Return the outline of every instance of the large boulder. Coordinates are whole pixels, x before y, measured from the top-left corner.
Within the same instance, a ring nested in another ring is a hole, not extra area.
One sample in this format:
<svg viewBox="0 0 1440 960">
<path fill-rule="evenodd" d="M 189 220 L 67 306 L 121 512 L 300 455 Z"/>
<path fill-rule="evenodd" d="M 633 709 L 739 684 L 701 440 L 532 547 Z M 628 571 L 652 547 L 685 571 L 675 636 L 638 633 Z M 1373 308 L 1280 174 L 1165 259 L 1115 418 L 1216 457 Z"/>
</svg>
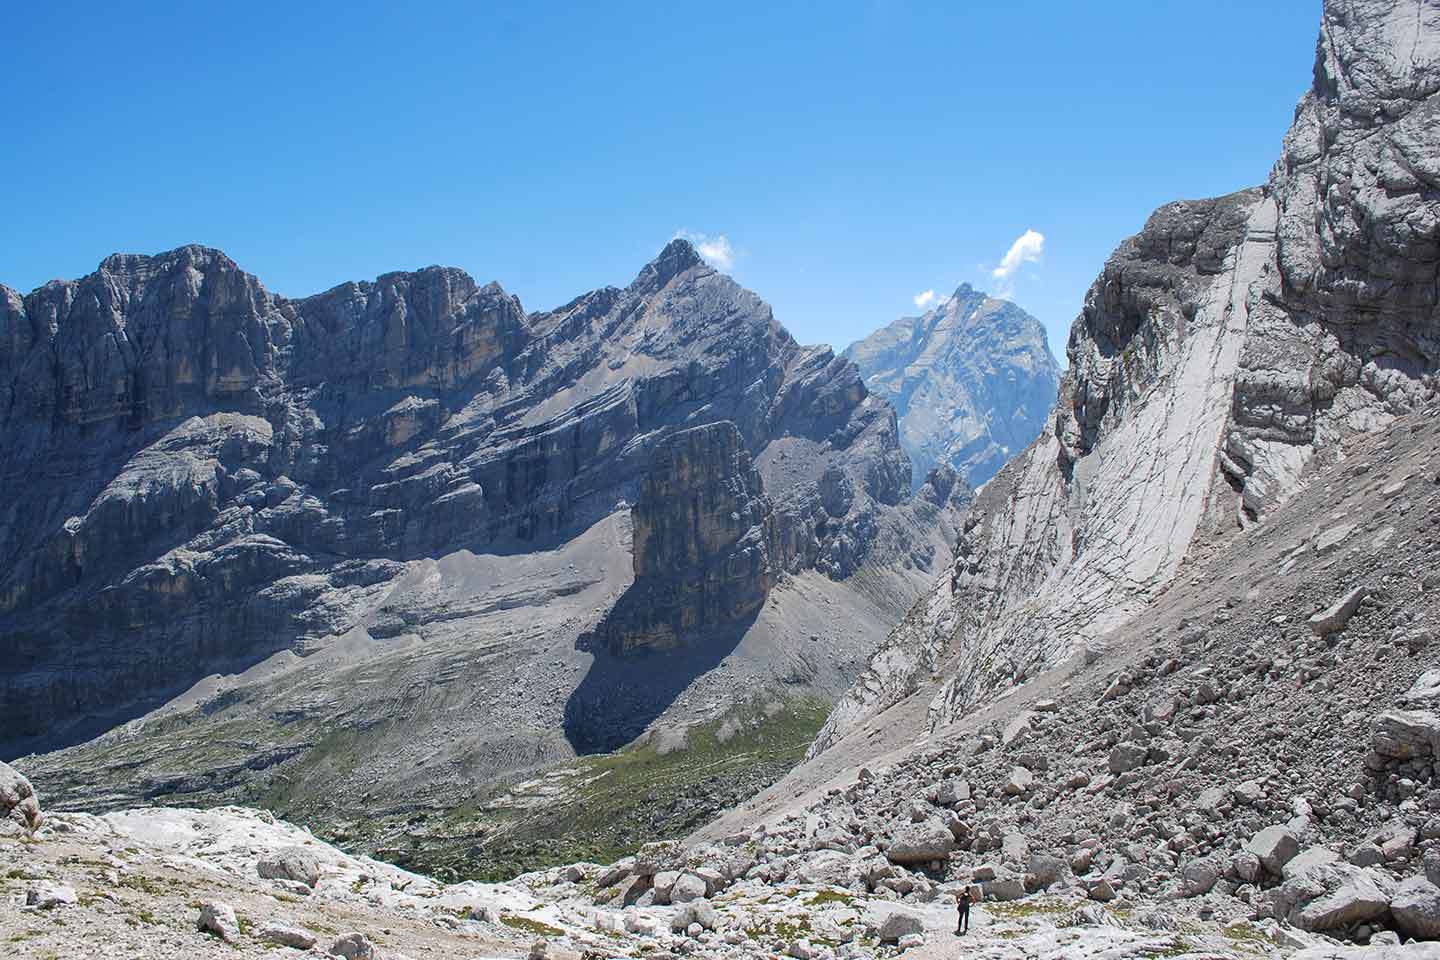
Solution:
<svg viewBox="0 0 1440 960">
<path fill-rule="evenodd" d="M 73 887 L 49 881 L 39 881 L 31 886 L 26 892 L 25 906 L 41 910 L 48 910 L 76 905 L 79 896 Z"/>
<path fill-rule="evenodd" d="M 684 872 L 672 886 L 669 898 L 671 903 L 678 904 L 686 904 L 706 897 L 709 890 L 709 886 L 704 878 L 693 872 Z"/>
<path fill-rule="evenodd" d="M 923 935 L 924 927 L 922 915 L 917 911 L 896 905 L 886 904 L 877 904 L 868 910 L 865 917 L 866 925 L 882 943 L 896 943 L 903 937 L 911 935 Z"/>
<path fill-rule="evenodd" d="M 894 864 L 917 864 L 946 859 L 955 848 L 954 835 L 944 823 L 934 819 L 915 824 L 899 825 L 892 833 L 890 842 L 885 851 L 887 858 Z"/>
<path fill-rule="evenodd" d="M 317 942 L 317 937 L 308 930 L 292 925 L 271 921 L 264 924 L 256 933 L 256 938 L 263 943 L 303 951 L 310 951 Z"/>
<path fill-rule="evenodd" d="M 340 957 L 346 960 L 376 960 L 377 952 L 372 942 L 363 934 L 355 932 L 342 935 L 336 939 L 328 951 L 331 956 Z"/>
<path fill-rule="evenodd" d="M 1034 786 L 1034 775 L 1028 768 L 1017 766 L 1012 769 L 1009 777 L 1004 787 L 1005 793 L 1011 796 L 1022 796 L 1030 792 Z"/>
<path fill-rule="evenodd" d="M 1431 669 L 1425 671 L 1418 677 L 1407 691 L 1398 698 L 1400 703 L 1411 707 L 1431 706 L 1440 701 L 1440 669 Z"/>
<path fill-rule="evenodd" d="M 971 787 L 968 781 L 961 779 L 949 779 L 939 784 L 936 789 L 935 802 L 942 806 L 950 806 L 967 801 L 971 798 Z"/>
<path fill-rule="evenodd" d="M 1068 864 L 1063 858 L 1048 854 L 1036 853 L 1030 855 L 1027 863 L 1026 886 L 1036 890 L 1048 887 L 1064 878 L 1068 872 Z"/>
<path fill-rule="evenodd" d="M 678 871 L 666 870 L 653 875 L 652 882 L 655 902 L 663 905 L 670 903 L 671 894 L 675 885 L 679 880 L 681 875 Z"/>
<path fill-rule="evenodd" d="M 1003 748 L 1019 747 L 1029 741 L 1033 733 L 1032 719 L 1035 713 L 1028 711 L 1023 711 L 1011 720 L 1002 731 L 1001 742 Z"/>
<path fill-rule="evenodd" d="M 1434 755 L 1436 742 L 1440 742 L 1440 716 L 1428 711 L 1389 710 L 1378 716 L 1372 738 L 1372 749 L 1380 756 L 1395 760 L 1407 760 Z"/>
<path fill-rule="evenodd" d="M 986 900 L 1001 901 L 1012 901 L 1021 899 L 1027 894 L 1023 878 L 1019 876 L 1008 874 L 1001 874 L 981 882 L 982 895 Z"/>
<path fill-rule="evenodd" d="M 34 788 L 26 778 L 6 763 L 0 761 L 0 818 L 15 816 L 30 834 L 38 830 L 44 820 Z"/>
<path fill-rule="evenodd" d="M 1339 861 L 1340 857 L 1335 851 L 1323 846 L 1312 846 L 1303 850 L 1283 865 L 1282 875 L 1286 880 L 1299 876 L 1315 868 Z"/>
<path fill-rule="evenodd" d="M 1431 940 L 1440 939 L 1440 888 L 1423 876 L 1416 876 L 1402 882 L 1396 889 L 1390 901 L 1390 909 L 1397 927 L 1406 935 L 1418 939 Z"/>
<path fill-rule="evenodd" d="M 853 856 L 834 850 L 820 850 L 811 854 L 794 871 L 795 880 L 807 884 L 847 886 L 861 872 Z"/>
<path fill-rule="evenodd" d="M 301 883 L 313 888 L 318 884 L 321 874 L 321 869 L 318 857 L 311 851 L 299 846 L 292 846 L 283 848 L 261 857 L 257 864 L 257 871 L 260 878 L 270 879 L 289 880 Z"/>
<path fill-rule="evenodd" d="M 1393 881 L 1378 871 L 1343 863 L 1333 863 L 1315 868 L 1282 884 L 1274 893 L 1274 911 L 1276 918 L 1287 921 L 1292 925 L 1311 932 L 1332 931 L 1381 917 L 1389 910 L 1394 888 Z"/>
<path fill-rule="evenodd" d="M 698 924 L 705 930 L 716 930 L 720 924 L 719 915 L 709 900 L 701 899 L 683 904 L 677 911 L 671 922 L 671 928 L 675 931 L 684 931 L 692 924 Z"/>
</svg>

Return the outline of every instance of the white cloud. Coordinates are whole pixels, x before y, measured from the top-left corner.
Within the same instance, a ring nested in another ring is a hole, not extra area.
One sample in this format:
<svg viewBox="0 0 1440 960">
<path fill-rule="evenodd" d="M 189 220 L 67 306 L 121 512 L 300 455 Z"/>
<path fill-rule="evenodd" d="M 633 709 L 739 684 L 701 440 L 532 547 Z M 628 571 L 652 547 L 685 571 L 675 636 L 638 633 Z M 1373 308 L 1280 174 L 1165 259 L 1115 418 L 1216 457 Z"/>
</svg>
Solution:
<svg viewBox="0 0 1440 960">
<path fill-rule="evenodd" d="M 716 234 L 712 235 L 681 229 L 674 235 L 678 238 L 687 240 L 693 244 L 698 254 L 708 263 L 717 269 L 727 271 L 733 268 L 736 258 L 736 252 L 725 234 Z"/>
<path fill-rule="evenodd" d="M 933 289 L 928 289 L 912 298 L 914 303 L 917 308 L 924 308 L 934 302 L 936 298 L 935 293 Z"/>
<path fill-rule="evenodd" d="M 1028 228 L 1021 236 L 1014 241 L 996 268 L 991 273 L 996 280 L 1003 280 L 1009 278 L 1025 263 L 1038 261 L 1044 252 L 1045 235 Z"/>
</svg>

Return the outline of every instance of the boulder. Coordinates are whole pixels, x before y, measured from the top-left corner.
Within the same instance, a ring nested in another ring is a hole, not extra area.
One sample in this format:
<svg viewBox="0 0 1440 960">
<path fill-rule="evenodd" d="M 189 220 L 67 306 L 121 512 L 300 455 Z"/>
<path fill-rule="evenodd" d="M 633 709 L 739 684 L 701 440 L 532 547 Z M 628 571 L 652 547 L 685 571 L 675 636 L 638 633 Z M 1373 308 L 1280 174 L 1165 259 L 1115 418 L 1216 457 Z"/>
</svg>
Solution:
<svg viewBox="0 0 1440 960">
<path fill-rule="evenodd" d="M 1257 857 L 1266 871 L 1276 876 L 1282 876 L 1283 866 L 1299 853 L 1299 841 L 1288 827 L 1276 825 L 1264 828 L 1256 834 L 1245 844 L 1244 849 Z"/>
<path fill-rule="evenodd" d="M 1362 586 L 1353 589 L 1327 609 L 1310 617 L 1308 623 L 1311 630 L 1316 636 L 1324 637 L 1344 630 L 1349 621 L 1357 611 L 1368 593 L 1368 589 Z"/>
<path fill-rule="evenodd" d="M 1399 697 L 1399 702 L 1407 706 L 1416 707 L 1430 706 L 1440 703 L 1440 669 L 1433 669 L 1425 671 L 1418 677 L 1407 691 Z"/>
<path fill-rule="evenodd" d="M 923 935 L 924 926 L 922 917 L 917 911 L 896 905 L 878 904 L 869 909 L 866 915 L 866 926 L 875 931 L 875 936 L 883 943 L 897 943 L 903 937 L 914 934 Z"/>
<path fill-rule="evenodd" d="M 33 835 L 43 823 L 44 818 L 40 808 L 37 795 L 28 779 L 6 763 L 0 761 L 0 818 L 15 816 L 28 832 Z"/>
<path fill-rule="evenodd" d="M 1336 862 L 1340 859 L 1339 854 L 1333 850 L 1322 846 L 1312 846 L 1303 850 L 1286 863 L 1282 869 L 1282 877 L 1288 880 L 1295 876 L 1299 876 L 1317 867 Z"/>
<path fill-rule="evenodd" d="M 1399 884 L 1391 898 L 1389 906 L 1397 927 L 1407 936 L 1424 940 L 1440 940 L 1440 888 L 1423 876 L 1417 876 L 1408 879 Z"/>
<path fill-rule="evenodd" d="M 718 913 L 708 900 L 701 899 L 686 903 L 677 910 L 675 915 L 672 919 L 671 928 L 675 931 L 687 930 L 692 924 L 699 924 L 704 930 L 716 930 L 720 924 Z"/>
<path fill-rule="evenodd" d="M 308 951 L 316 945 L 317 937 L 303 928 L 271 921 L 265 924 L 256 933 L 256 938 L 262 942 L 277 946 L 287 947 L 302 951 Z"/>
<path fill-rule="evenodd" d="M 1146 744 L 1129 742 L 1119 744 L 1110 750 L 1108 761 L 1110 772 L 1117 774 L 1128 772 L 1144 765 L 1150 751 Z"/>
<path fill-rule="evenodd" d="M 257 863 L 257 871 L 260 878 L 289 880 L 302 883 L 313 889 L 319 882 L 321 871 L 319 860 L 314 853 L 300 846 L 291 846 L 273 852 L 262 857 Z"/>
<path fill-rule="evenodd" d="M 669 899 L 672 904 L 686 904 L 706 897 L 709 889 L 705 879 L 692 872 L 686 872 L 679 877 L 670 890 Z"/>
<path fill-rule="evenodd" d="M 1012 831 L 1005 834 L 1002 839 L 1000 848 L 1002 856 L 1007 860 L 1016 863 L 1022 863 L 1026 861 L 1030 854 L 1029 844 L 1024 833 L 1017 831 Z"/>
<path fill-rule="evenodd" d="M 1410 760 L 1434 755 L 1436 742 L 1440 742 L 1440 716 L 1428 711 L 1389 710 L 1382 713 L 1377 719 L 1372 738 L 1372 748 L 1377 755 L 1395 760 Z"/>
<path fill-rule="evenodd" d="M 332 956 L 342 957 L 346 960 L 376 960 L 377 954 L 374 946 L 364 934 L 353 932 L 341 936 L 335 940 L 328 952 Z"/>
<path fill-rule="evenodd" d="M 1000 875 L 981 883 L 983 897 L 988 900 L 999 901 L 1012 901 L 1022 899 L 1026 894 L 1025 884 L 1022 877 L 1011 875 Z"/>
<path fill-rule="evenodd" d="M 1114 900 L 1117 894 L 1114 885 L 1110 879 L 1104 876 L 1082 878 L 1082 884 L 1089 899 L 1101 902 L 1108 902 Z"/>
<path fill-rule="evenodd" d="M 1033 733 L 1032 719 L 1035 713 L 1027 710 L 1020 713 L 1009 722 L 1004 729 L 1001 736 L 1001 744 L 1003 748 L 1019 747 L 1028 741 Z"/>
<path fill-rule="evenodd" d="M 1049 854 L 1038 853 L 1030 855 L 1027 865 L 1027 886 L 1037 890 L 1046 888 L 1064 878 L 1068 871 L 1068 865 L 1064 859 Z"/>
<path fill-rule="evenodd" d="M 1375 870 L 1342 863 L 1333 863 L 1314 868 L 1285 882 L 1274 891 L 1274 908 L 1276 917 L 1307 931 L 1320 932 L 1336 930 L 1383 916 L 1389 909 L 1394 884 L 1389 878 Z"/>
<path fill-rule="evenodd" d="M 652 883 L 656 902 L 663 905 L 670 903 L 672 890 L 682 875 L 677 871 L 667 870 L 654 874 Z"/>
<path fill-rule="evenodd" d="M 950 806 L 967 801 L 971 798 L 971 787 L 968 781 L 961 779 L 950 779 L 939 784 L 936 790 L 936 804 L 943 806 Z"/>
<path fill-rule="evenodd" d="M 828 885 L 847 886 L 851 878 L 857 871 L 855 860 L 850 855 L 834 850 L 821 850 L 811 854 L 794 871 L 794 878 L 800 882 L 817 885 Z"/>
<path fill-rule="evenodd" d="M 1229 793 L 1225 787 L 1215 786 L 1204 790 L 1194 799 L 1194 806 L 1201 811 L 1214 812 L 1225 803 Z"/>
<path fill-rule="evenodd" d="M 886 856 L 893 864 L 914 864 L 946 859 L 955 848 L 954 836 L 944 824 L 936 819 L 917 824 L 904 824 L 894 830 L 885 852 Z"/>
<path fill-rule="evenodd" d="M 26 892 L 26 906 L 41 910 L 48 910 L 75 905 L 78 901 L 77 893 L 72 886 L 46 881 L 41 881 L 32 885 Z"/>
<path fill-rule="evenodd" d="M 626 857 L 603 869 L 596 878 L 596 885 L 600 890 L 613 886 L 632 874 L 635 866 L 635 857 Z"/>
<path fill-rule="evenodd" d="M 220 901 L 204 901 L 200 907 L 197 926 L 200 931 L 212 934 L 227 943 L 234 944 L 239 941 L 241 933 L 237 917 L 232 907 Z"/>
<path fill-rule="evenodd" d="M 1004 787 L 1005 793 L 1012 796 L 1022 796 L 1029 793 L 1033 789 L 1034 783 L 1034 775 L 1026 768 L 1017 766 L 1012 769 L 1009 777 Z"/>
<path fill-rule="evenodd" d="M 1209 892 L 1224 873 L 1218 861 L 1209 858 L 1191 859 L 1181 870 L 1182 895 L 1189 897 L 1201 896 Z"/>
</svg>

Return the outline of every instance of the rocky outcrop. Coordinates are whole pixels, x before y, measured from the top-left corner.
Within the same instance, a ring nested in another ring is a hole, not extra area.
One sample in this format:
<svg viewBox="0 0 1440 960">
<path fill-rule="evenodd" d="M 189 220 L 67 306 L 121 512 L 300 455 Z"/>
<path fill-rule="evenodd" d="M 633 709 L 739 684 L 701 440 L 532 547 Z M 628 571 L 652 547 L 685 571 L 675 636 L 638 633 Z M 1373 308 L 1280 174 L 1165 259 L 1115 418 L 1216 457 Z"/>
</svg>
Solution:
<svg viewBox="0 0 1440 960">
<path fill-rule="evenodd" d="M 916 468 L 916 483 L 937 463 L 953 467 L 973 487 L 988 482 L 1006 461 L 1026 448 L 1047 424 L 1047 414 L 1054 403 L 1060 370 L 1047 345 L 1045 331 L 1040 322 L 1010 301 L 993 298 L 964 284 L 950 297 L 919 317 L 904 317 L 848 347 L 844 355 L 856 363 L 868 387 L 894 404 L 900 423 L 900 442 Z"/>
<path fill-rule="evenodd" d="M 0 762 L 0 820 L 15 817 L 24 827 L 29 834 L 33 834 L 44 822 L 38 799 L 31 783 L 22 775 L 7 764 Z"/>
<path fill-rule="evenodd" d="M 634 524 L 634 583 L 613 609 L 600 631 L 613 653 L 670 649 L 708 629 L 732 625 L 758 612 L 781 570 L 773 506 L 761 491 L 761 481 L 733 423 L 724 422 L 679 432 L 655 451 L 631 516 Z"/>
<path fill-rule="evenodd" d="M 1336 458 L 1346 437 L 1381 427 L 1435 393 L 1440 346 L 1435 277 L 1440 210 L 1434 166 L 1440 154 L 1440 8 L 1429 2 L 1402 9 L 1381 1 L 1325 5 L 1313 87 L 1300 103 L 1281 158 L 1265 186 L 1213 200 L 1174 203 L 1160 210 L 1106 264 L 1071 332 L 1053 427 L 999 474 L 981 495 L 967 523 L 954 569 L 913 609 L 836 712 L 815 747 L 821 750 L 855 722 L 913 693 L 933 670 L 951 677 L 931 709 L 935 723 L 956 717 L 989 691 L 1015 683 L 1136 616 L 1205 544 L 1264 517 L 1299 487 L 1307 469 Z"/>
</svg>

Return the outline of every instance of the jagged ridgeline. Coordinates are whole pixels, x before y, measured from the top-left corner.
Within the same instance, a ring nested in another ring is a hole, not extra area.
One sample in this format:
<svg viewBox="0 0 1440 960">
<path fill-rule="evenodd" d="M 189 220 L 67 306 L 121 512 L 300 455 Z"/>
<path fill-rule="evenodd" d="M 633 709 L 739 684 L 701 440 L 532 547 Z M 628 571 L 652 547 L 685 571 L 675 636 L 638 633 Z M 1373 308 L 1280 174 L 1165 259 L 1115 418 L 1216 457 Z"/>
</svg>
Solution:
<svg viewBox="0 0 1440 960">
<path fill-rule="evenodd" d="M 868 393 L 854 365 L 826 348 L 799 346 L 758 297 L 705 265 L 688 242 L 675 240 L 624 289 L 598 289 L 552 312 L 530 313 L 500 287 L 439 267 L 343 285 L 305 300 L 276 296 L 219 251 L 193 245 L 155 256 L 115 255 L 82 280 L 51 283 L 25 296 L 0 287 L 0 483 L 17 492 L 0 510 L 0 753 L 9 757 L 97 740 L 57 758 L 48 793 L 93 806 L 146 797 L 197 802 L 243 797 L 424 799 L 454 807 L 503 776 L 628 743 L 660 717 L 671 726 L 713 721 L 771 687 L 803 703 L 843 692 L 883 633 L 947 563 L 968 488 L 948 469 L 933 471 L 914 494 L 892 407 Z"/>
</svg>

